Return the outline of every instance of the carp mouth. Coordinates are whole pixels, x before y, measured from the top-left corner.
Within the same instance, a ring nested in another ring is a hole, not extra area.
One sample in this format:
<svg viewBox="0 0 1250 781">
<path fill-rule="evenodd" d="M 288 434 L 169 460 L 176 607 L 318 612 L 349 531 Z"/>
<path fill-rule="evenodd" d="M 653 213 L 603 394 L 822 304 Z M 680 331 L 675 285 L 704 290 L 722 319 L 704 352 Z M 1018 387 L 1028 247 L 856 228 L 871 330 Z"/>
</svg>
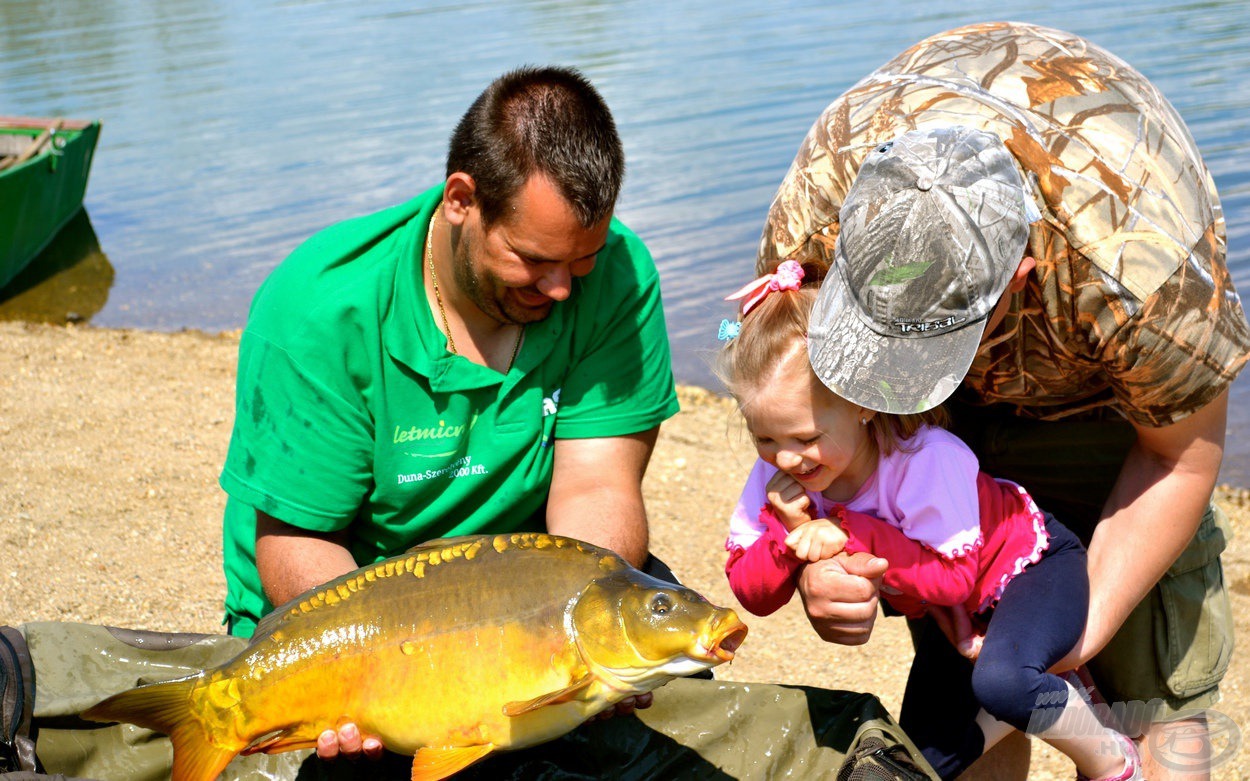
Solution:
<svg viewBox="0 0 1250 781">
<path fill-rule="evenodd" d="M 735 653 L 747 636 L 748 628 L 736 616 L 732 616 L 721 624 L 714 633 L 715 639 L 708 646 L 701 640 L 698 647 L 698 651 L 703 658 L 710 660 L 716 659 L 717 663 L 730 661 L 734 658 Z"/>
</svg>

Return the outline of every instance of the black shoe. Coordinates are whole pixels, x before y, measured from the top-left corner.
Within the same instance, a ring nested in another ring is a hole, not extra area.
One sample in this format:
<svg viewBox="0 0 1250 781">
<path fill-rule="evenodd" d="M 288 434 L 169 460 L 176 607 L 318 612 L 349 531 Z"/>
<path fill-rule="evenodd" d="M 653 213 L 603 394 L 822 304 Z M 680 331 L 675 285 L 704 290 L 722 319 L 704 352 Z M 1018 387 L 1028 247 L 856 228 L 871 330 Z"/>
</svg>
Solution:
<svg viewBox="0 0 1250 781">
<path fill-rule="evenodd" d="M 32 729 L 35 689 L 35 673 L 24 638 L 17 630 L 10 627 L 0 627 L 0 773 L 12 771 L 40 771 L 35 751 L 35 736 Z"/>
</svg>

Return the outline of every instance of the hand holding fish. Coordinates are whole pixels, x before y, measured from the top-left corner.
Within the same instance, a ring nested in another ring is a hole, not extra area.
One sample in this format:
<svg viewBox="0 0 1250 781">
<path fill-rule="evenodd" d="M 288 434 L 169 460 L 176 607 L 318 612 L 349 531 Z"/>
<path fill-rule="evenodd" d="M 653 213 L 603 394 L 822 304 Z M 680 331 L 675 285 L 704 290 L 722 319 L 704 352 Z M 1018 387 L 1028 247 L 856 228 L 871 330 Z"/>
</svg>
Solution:
<svg viewBox="0 0 1250 781">
<path fill-rule="evenodd" d="M 316 754 L 321 760 L 332 761 L 341 757 L 353 760 L 362 757 L 371 760 L 381 759 L 384 749 L 382 742 L 374 736 L 362 736 L 354 723 L 346 723 L 337 731 L 328 728 L 317 737 Z"/>
<path fill-rule="evenodd" d="M 652 693 L 648 692 L 625 698 L 612 707 L 594 716 L 591 720 L 604 720 L 619 716 L 626 716 L 631 714 L 636 710 L 650 708 L 654 699 Z"/>
</svg>

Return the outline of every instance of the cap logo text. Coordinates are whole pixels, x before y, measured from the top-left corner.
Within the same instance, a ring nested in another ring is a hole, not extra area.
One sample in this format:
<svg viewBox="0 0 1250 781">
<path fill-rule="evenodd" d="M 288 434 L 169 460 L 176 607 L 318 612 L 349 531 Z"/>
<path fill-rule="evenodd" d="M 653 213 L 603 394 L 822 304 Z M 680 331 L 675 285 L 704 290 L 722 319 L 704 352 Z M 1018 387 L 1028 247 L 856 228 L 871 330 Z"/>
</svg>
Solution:
<svg viewBox="0 0 1250 781">
<path fill-rule="evenodd" d="M 902 333 L 922 333 L 949 328 L 959 322 L 959 318 L 953 315 L 934 321 L 917 322 L 895 321 L 894 326 Z"/>
</svg>

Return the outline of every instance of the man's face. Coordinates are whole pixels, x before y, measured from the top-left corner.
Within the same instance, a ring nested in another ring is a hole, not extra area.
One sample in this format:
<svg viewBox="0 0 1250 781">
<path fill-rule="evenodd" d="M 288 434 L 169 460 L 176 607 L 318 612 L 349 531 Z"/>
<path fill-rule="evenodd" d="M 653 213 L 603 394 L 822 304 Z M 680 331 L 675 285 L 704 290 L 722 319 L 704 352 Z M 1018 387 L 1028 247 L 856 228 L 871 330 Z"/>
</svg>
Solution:
<svg viewBox="0 0 1250 781">
<path fill-rule="evenodd" d="M 590 229 L 582 227 L 571 208 L 545 177 L 535 175 L 520 189 L 501 217 L 488 227 L 484 226 L 479 209 L 475 205 L 468 210 L 455 251 L 454 274 L 458 287 L 482 312 L 501 323 L 523 324 L 540 321 L 548 316 L 554 303 L 568 298 L 572 291 L 573 279 L 590 273 L 607 238 L 610 216 Z"/>
</svg>

